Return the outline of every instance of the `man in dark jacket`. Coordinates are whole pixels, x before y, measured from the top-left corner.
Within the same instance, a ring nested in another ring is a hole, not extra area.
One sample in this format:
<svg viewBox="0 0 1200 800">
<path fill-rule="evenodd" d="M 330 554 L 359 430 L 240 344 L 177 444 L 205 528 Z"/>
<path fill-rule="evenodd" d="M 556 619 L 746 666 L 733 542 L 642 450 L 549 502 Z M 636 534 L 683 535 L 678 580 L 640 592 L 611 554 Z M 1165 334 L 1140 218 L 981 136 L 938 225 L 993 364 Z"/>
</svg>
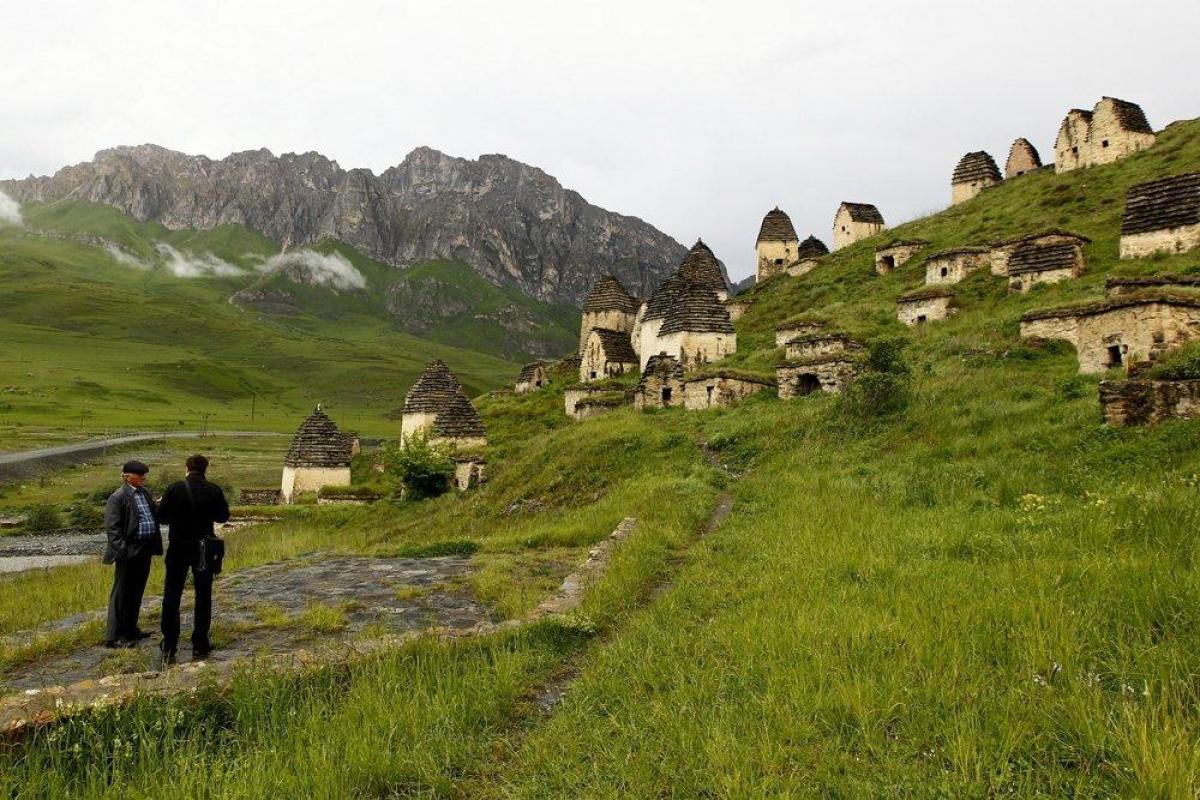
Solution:
<svg viewBox="0 0 1200 800">
<path fill-rule="evenodd" d="M 165 577 L 161 621 L 163 638 L 161 644 L 164 666 L 175 662 L 180 629 L 180 603 L 188 572 L 191 571 L 195 593 L 194 623 L 191 642 L 193 660 L 204 659 L 211 651 L 210 639 L 212 572 L 199 562 L 201 541 L 214 535 L 214 523 L 225 523 L 231 515 L 222 489 L 206 480 L 208 461 L 203 455 L 193 455 L 186 460 L 187 478 L 170 486 L 163 495 L 158 508 L 158 519 L 169 526 L 169 544 L 165 559 Z"/>
<path fill-rule="evenodd" d="M 152 557 L 164 553 L 153 500 L 144 487 L 149 469 L 142 461 L 128 461 L 123 468 L 123 485 L 109 496 L 105 510 L 105 524 L 107 544 L 103 559 L 104 564 L 115 564 L 115 576 L 109 599 L 106 628 L 105 646 L 117 648 L 133 647 L 137 640 L 150 636 L 138 628 L 138 619 Z"/>
</svg>

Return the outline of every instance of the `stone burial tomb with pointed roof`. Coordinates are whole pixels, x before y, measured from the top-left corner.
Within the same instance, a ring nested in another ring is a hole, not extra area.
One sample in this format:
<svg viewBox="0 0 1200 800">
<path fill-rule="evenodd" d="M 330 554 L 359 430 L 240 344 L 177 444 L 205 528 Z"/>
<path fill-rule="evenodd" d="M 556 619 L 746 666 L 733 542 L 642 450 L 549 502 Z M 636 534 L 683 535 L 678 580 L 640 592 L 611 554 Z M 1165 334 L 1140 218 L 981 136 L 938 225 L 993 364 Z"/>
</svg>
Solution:
<svg viewBox="0 0 1200 800">
<path fill-rule="evenodd" d="M 763 218 L 756 242 L 757 267 L 756 282 L 760 283 L 785 271 L 787 267 L 796 262 L 799 240 L 792 222 L 786 213 L 776 207 Z"/>
<path fill-rule="evenodd" d="M 631 334 L 634 329 L 641 303 L 629 293 L 616 277 L 607 273 L 593 286 L 586 299 L 582 315 L 579 350 L 583 353 L 591 329 L 600 328 Z"/>
<path fill-rule="evenodd" d="M 895 240 L 877 248 L 875 252 L 875 272 L 880 275 L 885 275 L 903 266 L 921 249 L 928 246 L 929 242 L 922 240 Z"/>
<path fill-rule="evenodd" d="M 1003 179 L 997 166 L 991 155 L 983 151 L 973 151 L 964 155 L 957 164 L 952 175 L 952 206 L 971 199 L 987 188 L 1000 184 Z"/>
<path fill-rule="evenodd" d="M 1120 257 L 1124 259 L 1145 257 L 1159 253 L 1177 254 L 1190 251 L 1200 245 L 1200 172 L 1167 177 L 1133 186 L 1128 190 L 1122 222 L 1120 242 Z"/>
<path fill-rule="evenodd" d="M 722 359 L 736 352 L 737 342 L 736 333 L 727 309 L 715 293 L 707 286 L 690 282 L 683 285 L 663 320 L 656 339 L 657 352 L 675 356 L 687 371 L 699 365 Z"/>
<path fill-rule="evenodd" d="M 926 285 L 954 284 L 960 282 L 972 273 L 989 264 L 990 249 L 983 247 L 960 247 L 931 254 L 924 260 Z"/>
<path fill-rule="evenodd" d="M 729 298 L 728 288 L 720 263 L 713 252 L 702 240 L 698 239 L 679 266 L 676 273 L 688 283 L 701 286 L 716 294 L 719 300 L 723 302 Z"/>
<path fill-rule="evenodd" d="M 883 230 L 885 223 L 881 214 L 875 206 L 870 204 L 843 201 L 836 212 L 833 227 L 833 247 L 834 251 L 876 234 Z"/>
<path fill-rule="evenodd" d="M 1081 373 L 1093 373 L 1158 359 L 1163 353 L 1200 338 L 1200 295 L 1147 290 L 1083 305 L 1027 312 L 1021 319 L 1020 334 L 1024 339 L 1056 339 L 1070 342 L 1076 349 Z"/>
<path fill-rule="evenodd" d="M 302 423 L 295 434 L 284 460 L 280 497 L 284 503 L 292 503 L 298 494 L 319 491 L 323 488 L 351 486 L 351 454 L 347 441 L 334 422 L 318 406 Z"/>
<path fill-rule="evenodd" d="M 1134 103 L 1110 97 L 1103 97 L 1092 111 L 1077 109 L 1070 110 L 1061 125 L 1055 142 L 1055 170 L 1059 173 L 1113 162 L 1153 145 L 1156 137 L 1142 109 Z"/>
<path fill-rule="evenodd" d="M 1022 137 L 1015 140 L 1011 146 L 1005 168 L 1005 179 L 1011 179 L 1036 170 L 1042 168 L 1042 161 L 1036 148 L 1026 139 Z"/>
<path fill-rule="evenodd" d="M 635 331 L 636 349 L 639 356 L 640 367 L 644 368 L 650 357 L 658 352 L 658 335 L 664 320 L 672 307 L 676 304 L 680 292 L 688 282 L 677 273 L 667 277 L 652 294 L 648 301 L 642 307 Z"/>
<path fill-rule="evenodd" d="M 401 426 L 402 441 L 419 434 L 426 436 L 431 444 L 438 444 L 454 449 L 476 449 L 486 446 L 486 432 L 481 420 L 456 377 L 440 359 L 432 360 L 406 395 Z"/>
<path fill-rule="evenodd" d="M 819 265 L 821 258 L 829 254 L 829 249 L 824 243 L 814 235 L 810 235 L 798 245 L 796 262 L 786 267 L 786 272 L 794 277 L 798 277 L 810 272 Z"/>
<path fill-rule="evenodd" d="M 650 357 L 634 393 L 634 405 L 636 409 L 678 407 L 683 405 L 684 371 L 678 359 L 664 352 Z"/>
<path fill-rule="evenodd" d="M 638 357 L 633 349 L 629 332 L 594 327 L 589 333 L 581 354 L 580 379 L 584 383 L 602 380 L 636 370 L 638 366 Z"/>
<path fill-rule="evenodd" d="M 953 290 L 943 286 L 926 286 L 901 295 L 897 301 L 897 317 L 900 322 L 911 327 L 945 319 L 953 315 L 956 310 L 954 304 L 955 296 Z"/>
<path fill-rule="evenodd" d="M 787 360 L 776 368 L 776 380 L 778 387 L 778 396 L 783 400 L 818 392 L 836 393 L 843 391 L 857 374 L 863 346 L 844 333 L 830 332 L 796 337 L 787 343 L 785 350 Z"/>
<path fill-rule="evenodd" d="M 545 363 L 538 361 L 524 366 L 516 379 L 514 386 L 515 393 L 519 395 L 525 394 L 543 387 L 549 383 L 549 373 Z"/>
</svg>

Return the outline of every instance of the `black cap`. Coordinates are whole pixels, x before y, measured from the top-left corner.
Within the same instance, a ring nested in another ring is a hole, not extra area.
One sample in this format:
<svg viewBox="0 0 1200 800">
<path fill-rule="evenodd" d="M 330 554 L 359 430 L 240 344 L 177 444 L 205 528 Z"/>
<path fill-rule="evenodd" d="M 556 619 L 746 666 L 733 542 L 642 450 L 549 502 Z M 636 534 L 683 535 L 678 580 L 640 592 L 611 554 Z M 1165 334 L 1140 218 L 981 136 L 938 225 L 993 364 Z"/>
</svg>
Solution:
<svg viewBox="0 0 1200 800">
<path fill-rule="evenodd" d="M 136 460 L 132 460 L 127 462 L 123 465 L 122 472 L 124 474 L 146 475 L 151 469 L 145 464 Z"/>
</svg>

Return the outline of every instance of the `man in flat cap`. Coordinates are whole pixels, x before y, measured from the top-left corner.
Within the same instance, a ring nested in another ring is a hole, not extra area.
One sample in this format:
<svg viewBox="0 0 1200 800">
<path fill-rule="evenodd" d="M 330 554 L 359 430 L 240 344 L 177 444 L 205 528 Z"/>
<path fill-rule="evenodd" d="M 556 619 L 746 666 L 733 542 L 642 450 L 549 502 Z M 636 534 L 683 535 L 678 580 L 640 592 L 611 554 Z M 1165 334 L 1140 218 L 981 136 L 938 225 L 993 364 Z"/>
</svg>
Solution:
<svg viewBox="0 0 1200 800">
<path fill-rule="evenodd" d="M 105 564 L 115 564 L 115 576 L 109 599 L 106 628 L 105 645 L 111 648 L 126 648 L 135 646 L 136 642 L 149 636 L 138 627 L 139 612 L 150 570 L 151 557 L 164 552 L 153 500 L 144 486 L 149 467 L 134 459 L 123 466 L 123 485 L 109 496 L 105 511 L 105 526 L 108 542 L 103 559 Z"/>
</svg>

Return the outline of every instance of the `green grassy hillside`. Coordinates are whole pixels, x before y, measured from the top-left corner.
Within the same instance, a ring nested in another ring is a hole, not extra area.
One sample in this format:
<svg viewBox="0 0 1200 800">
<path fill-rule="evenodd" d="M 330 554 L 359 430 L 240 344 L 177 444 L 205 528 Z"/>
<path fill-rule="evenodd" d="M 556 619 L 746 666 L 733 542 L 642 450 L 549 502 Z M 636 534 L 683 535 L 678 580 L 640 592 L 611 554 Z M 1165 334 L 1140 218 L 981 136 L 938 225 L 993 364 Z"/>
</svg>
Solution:
<svg viewBox="0 0 1200 800">
<path fill-rule="evenodd" d="M 1200 791 L 1200 543 L 1200 440 L 1195 421 L 1113 430 L 1100 424 L 1095 376 L 1080 376 L 1071 348 L 1020 343 L 1016 324 L 1023 310 L 1098 296 L 1105 275 L 1193 269 L 1200 255 L 1119 262 L 1115 244 L 1125 186 L 1150 178 L 1200 169 L 1200 122 L 1168 128 L 1154 148 L 1116 164 L 1060 176 L 1044 170 L 1015 180 L 962 205 L 837 252 L 804 278 L 780 277 L 752 290 L 755 304 L 739 323 L 738 367 L 767 371 L 779 359 L 771 329 L 786 317 L 808 314 L 867 339 L 901 335 L 912 370 L 912 401 L 893 415 L 872 415 L 841 398 L 821 394 L 784 402 L 763 394 L 730 409 L 638 413 L 627 407 L 582 424 L 562 415 L 562 387 L 479 403 L 489 430 L 489 483 L 467 496 L 295 518 L 274 545 L 392 553 L 468 538 L 484 552 L 523 553 L 596 543 L 626 514 L 641 522 L 609 573 L 590 589 L 582 614 L 522 630 L 460 642 L 423 641 L 356 665 L 304 676 L 247 676 L 229 690 L 101 712 L 44 730 L 0 755 L 0 791 L 27 797 L 140 795 L 438 797 L 1195 797 Z M 978 273 L 959 286 L 959 316 L 910 331 L 895 321 L 895 298 L 921 281 L 919 260 L 882 279 L 873 273 L 872 249 L 892 236 L 929 238 L 935 249 L 1046 229 L 1063 227 L 1092 237 L 1083 279 L 1015 296 L 1001 279 Z M 39 575 L 1 582 L 0 614 L 27 625 L 94 605 L 102 590 L 84 598 Z M 710 531 L 704 521 L 724 492 L 733 500 L 730 517 Z M 244 544 L 247 563 L 264 558 L 266 532 Z M 22 600 L 35 585 L 54 601 L 41 609 Z"/>
<path fill-rule="evenodd" d="M 344 426 L 372 433 L 388 433 L 395 425 L 383 415 L 401 405 L 407 388 L 430 358 L 443 357 L 473 395 L 509 382 L 519 368 L 517 344 L 483 346 L 479 339 L 455 344 L 455 336 L 418 336 L 399 330 L 386 306 L 385 288 L 395 271 L 330 241 L 315 249 L 344 256 L 368 281 L 364 290 L 340 291 L 294 283 L 273 275 L 256 277 L 255 267 L 279 248 L 241 226 L 224 226 L 211 231 L 169 231 L 153 223 L 139 223 L 109 208 L 75 203 L 26 208 L 27 228 L 0 228 L 0 349 L 0 450 L 16 444 L 33 428 L 50 429 L 59 439 L 121 428 L 193 428 L 206 416 L 211 427 L 288 429 L 316 402 L 325 402 Z M 162 266 L 166 257 L 155 249 L 165 243 L 188 257 L 213 256 L 245 274 L 181 279 Z M 229 302 L 230 295 L 248 287 L 285 287 L 295 303 L 295 313 L 267 313 Z"/>
</svg>

